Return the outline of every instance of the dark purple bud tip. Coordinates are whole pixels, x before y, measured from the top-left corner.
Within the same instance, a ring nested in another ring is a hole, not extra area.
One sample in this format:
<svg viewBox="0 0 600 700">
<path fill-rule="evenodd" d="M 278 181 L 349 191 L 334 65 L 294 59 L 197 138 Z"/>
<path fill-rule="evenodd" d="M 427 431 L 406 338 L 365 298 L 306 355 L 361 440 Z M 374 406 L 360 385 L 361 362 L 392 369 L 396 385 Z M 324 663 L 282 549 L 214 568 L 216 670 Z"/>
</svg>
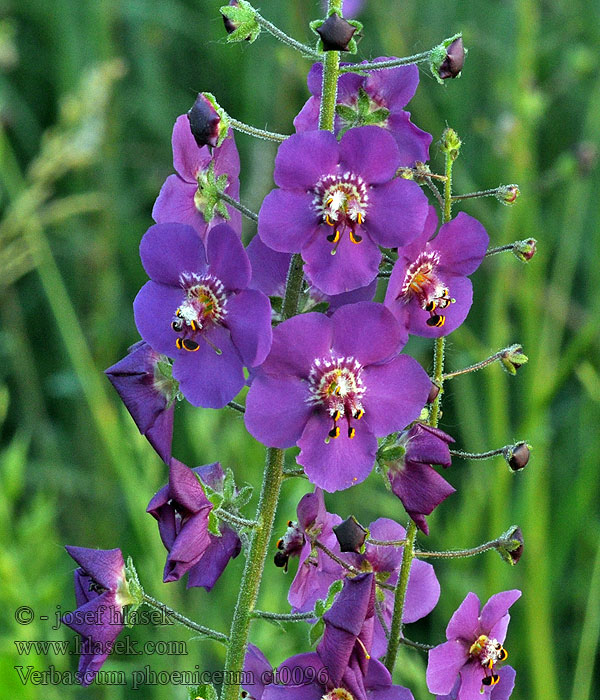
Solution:
<svg viewBox="0 0 600 700">
<path fill-rule="evenodd" d="M 209 99 L 200 93 L 191 109 L 187 113 L 191 132 L 198 146 L 202 147 L 206 145 L 216 148 L 219 137 L 219 127 L 221 118 L 214 106 Z"/>
<path fill-rule="evenodd" d="M 239 23 L 222 14 L 225 28 L 228 34 L 232 33 L 240 26 Z M 230 0 L 229 5 L 235 7 L 239 7 L 238 0 Z"/>
<path fill-rule="evenodd" d="M 459 76 L 464 65 L 465 53 L 462 37 L 457 37 L 447 48 L 445 57 L 438 69 L 439 77 L 443 80 L 450 78 L 455 78 Z"/>
<path fill-rule="evenodd" d="M 338 525 L 333 527 L 334 533 L 339 543 L 341 552 L 351 552 L 360 553 L 366 539 L 368 532 L 356 519 L 354 516 L 351 516 Z"/>
<path fill-rule="evenodd" d="M 513 544 L 518 543 L 513 550 L 508 551 L 508 554 L 513 565 L 517 563 L 520 559 L 523 553 L 524 547 L 524 540 L 522 532 L 520 526 L 508 533 L 507 539 L 512 540 Z"/>
<path fill-rule="evenodd" d="M 533 258 L 537 251 L 537 243 L 536 239 L 530 238 L 522 241 L 518 241 L 514 244 L 513 251 L 517 258 L 519 258 L 523 262 L 527 262 Z"/>
<path fill-rule="evenodd" d="M 436 399 L 439 394 L 440 390 L 440 387 L 433 382 L 432 381 L 431 386 L 431 387 L 427 401 L 428 404 L 432 404 Z"/>
<path fill-rule="evenodd" d="M 315 29 L 322 41 L 324 51 L 347 51 L 349 46 L 350 41 L 356 31 L 356 27 L 351 24 L 346 20 L 334 13 L 319 27 Z"/>
<path fill-rule="evenodd" d="M 530 455 L 530 446 L 525 442 L 520 442 L 516 444 L 505 448 L 503 454 L 509 466 L 512 471 L 521 471 L 528 463 Z"/>
</svg>

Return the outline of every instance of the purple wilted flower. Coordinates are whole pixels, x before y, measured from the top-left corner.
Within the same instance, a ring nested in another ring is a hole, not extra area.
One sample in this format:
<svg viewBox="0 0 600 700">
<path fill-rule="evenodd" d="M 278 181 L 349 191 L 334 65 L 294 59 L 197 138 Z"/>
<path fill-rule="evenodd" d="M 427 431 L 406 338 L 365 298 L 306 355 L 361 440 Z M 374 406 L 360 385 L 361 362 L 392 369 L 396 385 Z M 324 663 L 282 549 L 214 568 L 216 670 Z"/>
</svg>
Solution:
<svg viewBox="0 0 600 700">
<path fill-rule="evenodd" d="M 173 130 L 172 141 L 175 174 L 168 176 L 160 191 L 152 212 L 153 219 L 158 223 L 176 222 L 191 225 L 200 235 L 205 244 L 208 231 L 226 220 L 216 211 L 216 215 L 209 223 L 204 215 L 207 205 L 213 206 L 215 202 L 208 202 L 202 188 L 212 180 L 226 175 L 227 181 L 225 192 L 235 199 L 239 199 L 239 180 L 240 162 L 232 131 L 225 139 L 220 147 L 210 150 L 208 146 L 199 148 L 191 131 L 188 116 L 185 114 L 178 117 Z M 241 213 L 228 205 L 229 223 L 237 233 L 241 233 Z"/>
<path fill-rule="evenodd" d="M 433 566 L 426 562 L 415 559 L 411 567 L 402 619 L 403 623 L 411 623 L 429 614 L 438 603 L 440 592 L 440 587 Z M 374 545 L 367 542 L 364 554 L 343 554 L 342 557 L 361 571 L 373 571 L 377 580 L 393 585 L 397 582 L 403 554 L 403 547 Z M 391 519 L 379 518 L 369 526 L 370 537 L 382 541 L 397 541 L 405 539 L 407 533 L 403 527 Z M 379 657 L 385 654 L 387 647 L 387 637 L 379 619 L 376 618 L 371 652 L 374 657 Z M 394 595 L 392 590 L 381 589 L 384 597 L 381 603 L 381 612 L 389 630 L 394 606 Z"/>
<path fill-rule="evenodd" d="M 130 348 L 127 356 L 104 372 L 118 393 L 141 433 L 145 436 L 163 460 L 168 464 L 171 457 L 171 452 L 173 429 L 174 405 L 177 395 L 176 382 L 169 378 L 170 368 L 167 358 L 158 354 L 145 341 L 140 341 Z"/>
<path fill-rule="evenodd" d="M 408 514 L 425 534 L 430 534 L 425 516 L 456 490 L 430 465 L 437 464 L 446 467 L 451 465 L 449 443 L 454 442 L 452 438 L 441 430 L 418 422 L 410 430 L 402 432 L 392 449 L 392 453 L 401 447 L 405 450 L 403 455 L 387 461 L 384 450 L 380 459 L 385 466 L 393 493 L 400 499 Z"/>
<path fill-rule="evenodd" d="M 372 574 L 366 573 L 345 581 L 344 587 L 329 610 L 324 615 L 325 631 L 315 653 L 304 653 L 290 658 L 280 665 L 273 677 L 273 681 L 280 681 L 283 686 L 273 682 L 248 688 L 256 700 L 412 700 L 412 695 L 408 689 L 392 685 L 390 674 L 382 664 L 370 655 L 374 618 L 374 580 Z M 252 650 L 252 658 L 246 660 L 245 669 L 253 669 L 265 680 L 269 679 L 264 657 Z"/>
<path fill-rule="evenodd" d="M 168 552 L 164 573 L 164 583 L 179 580 L 185 573 L 189 573 L 187 588 L 201 586 L 210 591 L 231 558 L 235 558 L 239 554 L 241 543 L 236 533 L 226 525 L 220 525 L 221 537 L 211 534 L 208 528 L 209 514 L 213 506 L 206 496 L 201 481 L 215 490 L 222 486 L 223 472 L 218 463 L 190 469 L 173 457 L 169 472 L 169 483 L 158 491 L 150 501 L 147 510 L 158 522 L 160 536 Z"/>
<path fill-rule="evenodd" d="M 348 130 L 339 143 L 329 131 L 310 131 L 292 135 L 280 145 L 275 161 L 274 179 L 279 188 L 267 194 L 259 213 L 258 233 L 266 245 L 279 252 L 300 252 L 306 262 L 305 273 L 310 282 L 326 294 L 334 295 L 368 285 L 376 277 L 381 256 L 380 247 L 401 247 L 417 237 L 422 229 L 428 210 L 426 197 L 416 183 L 399 178 L 393 179 L 400 162 L 398 148 L 392 137 L 382 129 L 370 126 Z"/>
<path fill-rule="evenodd" d="M 237 234 L 225 223 L 210 231 L 206 248 L 194 230 L 184 224 L 170 223 L 153 225 L 141 240 L 140 251 L 143 265 L 151 280 L 142 287 L 134 302 L 135 321 L 141 336 L 155 351 L 173 358 L 173 377 L 178 381 L 182 393 L 192 405 L 216 408 L 224 407 L 244 386 L 243 366 L 254 367 L 264 360 L 271 345 L 271 311 L 269 300 L 259 291 L 247 289 L 252 274 L 247 255 Z"/>
<path fill-rule="evenodd" d="M 284 296 L 287 275 L 293 254 L 274 251 L 263 243 L 259 236 L 255 236 L 247 247 L 247 253 L 252 266 L 252 279 L 248 288 L 257 289 L 269 296 Z M 368 286 L 358 288 L 352 291 L 332 296 L 326 295 L 314 287 L 309 287 L 307 291 L 309 296 L 305 310 L 321 302 L 327 302 L 329 306 L 325 312 L 329 315 L 341 306 L 362 301 L 371 301 L 374 297 L 377 290 L 377 282 L 375 278 Z"/>
<path fill-rule="evenodd" d="M 427 684 L 430 692 L 443 696 L 454 693 L 455 700 L 479 700 L 484 693 L 487 698 L 495 687 L 493 700 L 503 700 L 509 697 L 514 679 L 510 673 L 500 675 L 494 665 L 507 659 L 507 653 L 503 646 L 510 617 L 507 610 L 522 595 L 519 590 L 514 589 L 493 595 L 481 609 L 479 598 L 473 593 L 469 593 L 451 618 L 446 630 L 446 636 L 448 641 L 430 650 L 427 671 Z"/>
<path fill-rule="evenodd" d="M 297 458 L 311 482 L 328 491 L 344 489 L 363 481 L 371 471 L 377 448 L 377 438 L 403 428 L 418 417 L 427 399 L 431 384 L 426 374 L 413 358 L 398 354 L 402 344 L 402 330 L 384 306 L 370 302 L 362 302 L 341 307 L 330 318 L 318 313 L 301 314 L 275 327 L 271 353 L 257 372 L 247 398 L 245 421 L 250 433 L 266 445 L 282 448 L 298 445 L 302 450 Z"/>
<path fill-rule="evenodd" d="M 370 125 L 378 126 L 388 131 L 395 138 L 399 153 L 399 166 L 412 167 L 416 161 L 429 161 L 429 149 L 432 139 L 431 135 L 415 126 L 410 120 L 410 113 L 403 109 L 414 95 L 418 86 L 419 74 L 416 64 L 378 71 L 374 71 L 362 76 L 354 73 L 344 73 L 339 77 L 334 133 L 338 135 L 355 126 Z M 322 86 L 322 63 L 313 64 L 308 76 L 308 88 L 312 95 L 294 120 L 296 131 L 301 132 L 318 128 Z M 379 61 L 391 59 L 382 57 L 374 60 Z"/>
<path fill-rule="evenodd" d="M 98 550 L 66 545 L 67 552 L 80 566 L 74 573 L 74 580 L 77 609 L 63 616 L 62 622 L 82 636 L 81 653 L 78 670 L 78 679 L 84 687 L 91 683 L 111 651 L 115 640 L 123 628 L 123 607 L 135 602 L 131 594 L 126 580 L 124 560 L 120 549 Z"/>
<path fill-rule="evenodd" d="M 312 541 L 316 539 L 339 556 L 340 552 L 336 537 L 332 528 L 342 521 L 338 515 L 327 513 L 322 490 L 317 488 L 314 493 L 306 494 L 299 503 L 297 508 L 298 522 L 289 522 L 287 532 L 278 544 L 279 550 L 285 557 L 296 556 L 300 557 L 297 573 L 290 587 L 288 601 L 295 611 L 302 612 L 312 610 L 317 599 L 325 599 L 330 586 L 344 575 L 343 567 L 313 545 Z"/>
<path fill-rule="evenodd" d="M 400 324 L 406 327 L 411 334 L 427 337 L 438 337 L 447 335 L 461 325 L 470 310 L 473 294 L 472 285 L 467 276 L 477 269 L 484 257 L 488 246 L 489 237 L 479 221 L 462 212 L 441 227 L 438 234 L 433 238 L 437 225 L 437 216 L 434 208 L 430 207 L 429 215 L 422 233 L 415 241 L 398 250 L 398 258 L 391 275 L 384 303 L 394 313 Z"/>
</svg>

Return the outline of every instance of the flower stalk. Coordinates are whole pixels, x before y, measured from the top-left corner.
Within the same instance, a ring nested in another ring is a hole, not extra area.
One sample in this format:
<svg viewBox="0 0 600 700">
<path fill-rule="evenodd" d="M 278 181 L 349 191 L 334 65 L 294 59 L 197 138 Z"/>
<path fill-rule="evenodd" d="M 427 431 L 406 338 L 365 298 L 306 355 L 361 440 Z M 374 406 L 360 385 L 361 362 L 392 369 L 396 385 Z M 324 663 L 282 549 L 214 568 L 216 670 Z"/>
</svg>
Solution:
<svg viewBox="0 0 600 700">
<path fill-rule="evenodd" d="M 261 139 L 280 143 L 284 141 L 288 138 L 288 135 L 272 132 L 258 128 L 240 121 L 228 115 L 228 120 L 231 127 L 235 130 L 252 136 Z"/>
<path fill-rule="evenodd" d="M 223 191 L 218 193 L 219 198 L 242 213 L 245 216 L 249 219 L 255 222 L 258 222 L 258 215 Z"/>
<path fill-rule="evenodd" d="M 214 640 L 225 645 L 229 642 L 228 636 L 224 634 L 199 624 L 191 620 L 168 606 L 143 592 L 143 601 L 148 605 L 166 615 L 171 619 L 183 626 L 203 636 Z"/>
<path fill-rule="evenodd" d="M 323 58 L 320 53 L 314 49 L 296 40 L 289 36 L 261 15 L 258 11 L 254 10 L 256 20 L 259 25 L 277 39 L 298 51 L 305 57 L 319 61 Z"/>
</svg>

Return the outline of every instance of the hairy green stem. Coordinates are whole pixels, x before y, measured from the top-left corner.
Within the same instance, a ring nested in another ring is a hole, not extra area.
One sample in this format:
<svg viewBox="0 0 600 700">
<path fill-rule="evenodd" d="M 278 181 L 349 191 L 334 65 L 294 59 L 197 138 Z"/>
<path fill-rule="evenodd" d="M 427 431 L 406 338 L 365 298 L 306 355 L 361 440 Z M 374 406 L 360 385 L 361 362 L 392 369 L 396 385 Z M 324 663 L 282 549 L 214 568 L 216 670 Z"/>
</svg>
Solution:
<svg viewBox="0 0 600 700">
<path fill-rule="evenodd" d="M 245 413 L 245 407 L 241 404 L 238 403 L 234 401 L 230 401 L 226 406 L 240 413 Z"/>
<path fill-rule="evenodd" d="M 234 514 L 224 509 L 216 508 L 213 512 L 216 517 L 235 526 L 253 528 L 257 526 L 258 522 L 255 520 L 249 520 Z"/>
<path fill-rule="evenodd" d="M 415 551 L 416 558 L 442 558 L 446 559 L 471 557 L 493 549 L 497 549 L 512 544 L 513 539 L 501 538 L 485 543 L 475 548 L 460 550 L 436 551 L 425 551 L 419 550 Z"/>
<path fill-rule="evenodd" d="M 258 215 L 236 200 L 224 192 L 220 192 L 218 197 L 231 206 L 239 211 L 252 221 L 258 222 Z"/>
<path fill-rule="evenodd" d="M 227 635 L 198 624 L 174 610 L 165 604 L 144 593 L 143 594 L 143 599 L 145 603 L 168 616 L 171 619 L 185 627 L 206 637 L 214 640 L 225 645 L 229 641 Z"/>
<path fill-rule="evenodd" d="M 374 71 L 392 68 L 399 66 L 414 64 L 427 61 L 431 53 L 431 49 L 411 56 L 379 62 L 366 62 L 362 64 L 352 64 L 344 66 L 340 68 L 340 73 L 345 73 L 367 71 Z"/>
<path fill-rule="evenodd" d="M 317 61 L 322 61 L 322 54 L 310 47 L 294 39 L 286 34 L 273 24 L 260 15 L 256 10 L 255 12 L 255 16 L 259 25 L 279 40 L 298 51 L 303 55 Z"/>
<path fill-rule="evenodd" d="M 259 610 L 254 610 L 253 617 L 256 618 L 287 622 L 294 622 L 305 621 L 313 619 L 316 617 L 314 611 L 299 613 L 277 613 Z"/>
<path fill-rule="evenodd" d="M 502 454 L 512 446 L 510 445 L 498 449 L 480 453 L 472 453 L 456 450 L 450 450 L 450 455 L 466 459 L 477 460 L 485 460 Z"/>
<path fill-rule="evenodd" d="M 334 51 L 328 51 L 325 55 L 322 85 L 322 99 L 320 107 L 319 122 L 319 129 L 328 130 L 333 132 L 334 128 L 335 109 L 337 94 L 337 85 L 339 73 L 340 52 Z"/>
<path fill-rule="evenodd" d="M 442 374 L 442 380 L 445 381 L 454 377 L 477 371 L 495 362 L 500 359 L 505 350 L 505 349 L 500 351 L 482 361 L 469 366 L 460 370 L 448 373 Z"/>
<path fill-rule="evenodd" d="M 288 135 L 276 133 L 254 127 L 238 120 L 228 115 L 229 123 L 234 130 L 265 140 L 277 142 L 281 143 L 287 139 Z"/>
<path fill-rule="evenodd" d="M 433 645 L 426 644 L 418 642 L 403 637 L 399 640 L 401 644 L 424 651 L 428 651 L 433 648 Z"/>
</svg>

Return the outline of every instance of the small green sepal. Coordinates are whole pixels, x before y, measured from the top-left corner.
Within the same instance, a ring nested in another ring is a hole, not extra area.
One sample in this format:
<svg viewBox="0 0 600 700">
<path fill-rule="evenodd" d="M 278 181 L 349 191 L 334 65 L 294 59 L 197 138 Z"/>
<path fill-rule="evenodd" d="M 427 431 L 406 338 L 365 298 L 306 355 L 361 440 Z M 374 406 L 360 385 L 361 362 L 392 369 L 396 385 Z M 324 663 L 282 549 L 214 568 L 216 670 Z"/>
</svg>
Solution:
<svg viewBox="0 0 600 700">
<path fill-rule="evenodd" d="M 220 11 L 223 16 L 229 20 L 232 31 L 228 33 L 227 41 L 231 43 L 245 41 L 252 43 L 257 39 L 260 33 L 260 26 L 256 18 L 256 11 L 250 3 L 245 0 L 237 0 L 237 5 L 226 5 L 221 7 Z"/>
<path fill-rule="evenodd" d="M 194 687 L 188 687 L 188 696 L 189 700 L 218 700 L 218 695 L 215 689 L 212 684 L 205 684 Z"/>
</svg>

